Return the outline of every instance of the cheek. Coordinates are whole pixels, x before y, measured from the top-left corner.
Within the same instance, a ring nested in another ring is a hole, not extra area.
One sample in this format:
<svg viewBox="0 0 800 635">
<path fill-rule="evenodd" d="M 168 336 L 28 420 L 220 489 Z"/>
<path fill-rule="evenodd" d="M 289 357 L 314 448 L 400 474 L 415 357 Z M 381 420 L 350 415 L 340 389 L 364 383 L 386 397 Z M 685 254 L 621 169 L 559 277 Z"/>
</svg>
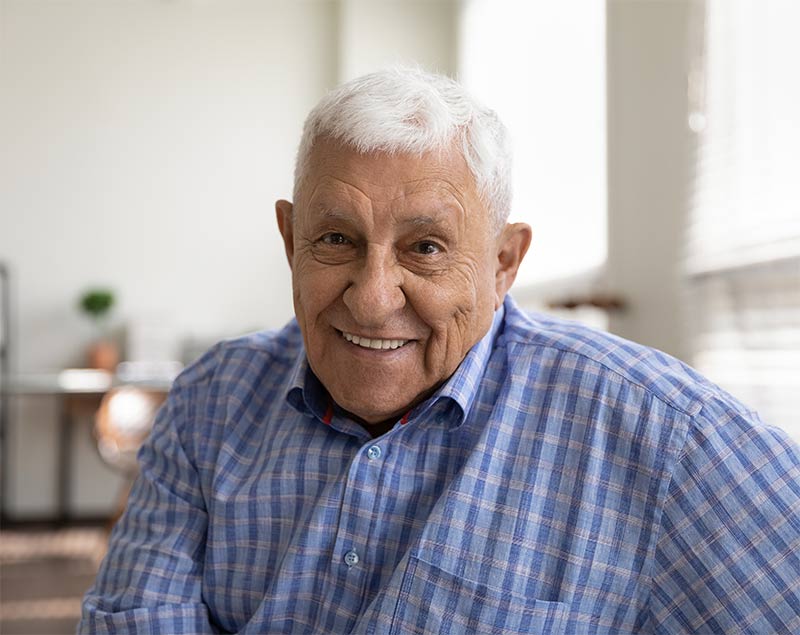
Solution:
<svg viewBox="0 0 800 635">
<path fill-rule="evenodd" d="M 467 352 L 489 329 L 494 311 L 494 289 L 493 278 L 484 268 L 472 265 L 452 270 L 447 280 L 421 285 L 417 296 L 419 300 L 415 306 L 420 317 L 432 330 L 426 353 L 426 360 L 429 367 L 451 366 L 459 364 Z"/>
<path fill-rule="evenodd" d="M 293 277 L 293 299 L 295 315 L 303 333 L 307 350 L 312 353 L 316 348 L 313 343 L 319 335 L 316 326 L 322 312 L 332 301 L 331 295 L 332 285 L 325 284 L 324 276 L 312 275 L 300 268 L 296 268 Z"/>
<path fill-rule="evenodd" d="M 313 314 L 329 304 L 340 292 L 340 277 L 335 267 L 322 267 L 318 266 L 298 266 L 293 273 L 293 291 L 296 304 L 301 304 L 309 318 Z"/>
<path fill-rule="evenodd" d="M 446 330 L 455 325 L 466 325 L 477 318 L 479 313 L 486 311 L 486 306 L 493 303 L 494 287 L 492 278 L 487 268 L 472 260 L 466 260 L 451 268 L 446 277 L 431 281 L 419 295 L 423 298 L 422 308 L 428 315 L 432 325 Z"/>
</svg>

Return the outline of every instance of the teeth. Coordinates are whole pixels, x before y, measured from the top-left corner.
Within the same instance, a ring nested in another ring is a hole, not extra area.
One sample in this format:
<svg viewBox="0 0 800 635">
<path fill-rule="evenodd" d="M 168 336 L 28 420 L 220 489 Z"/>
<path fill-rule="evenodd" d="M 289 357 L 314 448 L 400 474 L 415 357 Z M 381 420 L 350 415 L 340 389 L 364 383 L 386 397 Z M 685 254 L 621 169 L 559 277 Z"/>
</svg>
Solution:
<svg viewBox="0 0 800 635">
<path fill-rule="evenodd" d="M 374 339 L 366 338 L 344 332 L 341 333 L 347 341 L 362 347 L 377 350 L 394 350 L 406 344 L 409 340 L 395 339 Z"/>
</svg>

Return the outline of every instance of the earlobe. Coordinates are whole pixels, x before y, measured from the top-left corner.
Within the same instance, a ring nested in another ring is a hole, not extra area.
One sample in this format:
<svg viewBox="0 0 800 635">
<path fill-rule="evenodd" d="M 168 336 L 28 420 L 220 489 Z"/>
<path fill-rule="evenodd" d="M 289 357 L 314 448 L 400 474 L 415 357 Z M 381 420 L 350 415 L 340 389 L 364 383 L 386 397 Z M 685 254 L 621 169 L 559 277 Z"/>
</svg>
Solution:
<svg viewBox="0 0 800 635">
<path fill-rule="evenodd" d="M 515 223 L 506 225 L 502 232 L 498 241 L 497 264 L 495 280 L 496 291 L 495 304 L 495 310 L 501 306 L 507 293 L 515 279 L 520 265 L 530 245 L 532 234 L 530 226 L 524 223 Z"/>
<path fill-rule="evenodd" d="M 275 205 L 277 223 L 284 242 L 284 247 L 288 263 L 291 269 L 293 265 L 294 242 L 293 241 L 293 206 L 289 201 L 283 200 L 278 200 Z"/>
</svg>

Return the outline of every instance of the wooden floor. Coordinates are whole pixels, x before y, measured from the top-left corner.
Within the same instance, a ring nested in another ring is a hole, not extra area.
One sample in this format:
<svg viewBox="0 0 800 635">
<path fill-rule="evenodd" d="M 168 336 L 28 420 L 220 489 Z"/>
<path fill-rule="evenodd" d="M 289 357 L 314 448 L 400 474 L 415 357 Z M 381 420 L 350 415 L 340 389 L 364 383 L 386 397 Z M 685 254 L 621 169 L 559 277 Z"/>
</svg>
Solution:
<svg viewBox="0 0 800 635">
<path fill-rule="evenodd" d="M 97 567 L 105 551 L 106 534 L 103 528 L 92 527 L 55 530 L 20 530 L 0 531 L 0 632 L 4 635 L 57 635 L 74 633 L 80 614 L 81 598 L 93 581 Z"/>
</svg>

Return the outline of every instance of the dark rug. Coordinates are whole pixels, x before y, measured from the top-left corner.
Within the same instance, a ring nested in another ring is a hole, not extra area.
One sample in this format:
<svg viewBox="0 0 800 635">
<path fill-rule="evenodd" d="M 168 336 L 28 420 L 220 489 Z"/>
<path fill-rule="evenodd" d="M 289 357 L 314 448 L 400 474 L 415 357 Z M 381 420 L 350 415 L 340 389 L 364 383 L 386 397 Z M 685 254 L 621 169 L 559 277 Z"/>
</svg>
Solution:
<svg viewBox="0 0 800 635">
<path fill-rule="evenodd" d="M 53 531 L 36 530 L 26 531 L 0 531 L 0 632 L 4 635 L 57 635 L 74 633 L 79 619 L 81 598 L 92 583 L 99 563 L 104 553 L 107 536 L 102 528 L 73 528 Z"/>
</svg>

